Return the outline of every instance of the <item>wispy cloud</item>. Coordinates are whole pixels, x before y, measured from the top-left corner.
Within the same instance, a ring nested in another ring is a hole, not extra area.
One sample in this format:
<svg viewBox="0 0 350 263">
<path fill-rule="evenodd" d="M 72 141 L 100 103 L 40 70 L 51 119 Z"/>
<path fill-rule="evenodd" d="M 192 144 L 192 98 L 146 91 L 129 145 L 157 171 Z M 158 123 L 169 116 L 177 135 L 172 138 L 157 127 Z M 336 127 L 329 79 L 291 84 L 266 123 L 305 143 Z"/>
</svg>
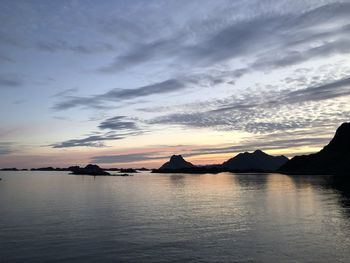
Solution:
<svg viewBox="0 0 350 263">
<path fill-rule="evenodd" d="M 124 139 L 126 137 L 113 133 L 114 132 L 110 132 L 105 134 L 99 135 L 91 135 L 83 138 L 77 139 L 73 139 L 54 144 L 50 145 L 54 148 L 63 148 L 82 147 L 105 147 L 105 146 L 104 142 L 108 141 L 112 141 Z"/>
<path fill-rule="evenodd" d="M 177 62 L 188 67 L 210 67 L 217 63 L 226 62 L 233 59 L 240 58 L 250 59 L 252 62 L 249 68 L 262 69 L 282 67 L 303 62 L 316 57 L 325 57 L 335 54 L 349 53 L 349 46 L 350 40 L 348 36 L 350 28 L 347 19 L 350 13 L 350 3 L 331 3 L 309 9 L 299 13 L 282 10 L 275 10 L 271 9 L 271 13 L 260 10 L 253 16 L 249 16 L 242 19 L 230 19 L 228 14 L 222 13 L 225 22 L 211 29 L 211 33 L 200 35 L 198 27 L 195 34 L 186 28 L 175 30 L 174 34 L 166 37 L 158 38 L 134 45 L 126 52 L 119 55 L 109 64 L 99 69 L 100 72 L 112 73 L 148 62 L 172 57 Z M 215 23 L 216 18 L 206 23 Z M 319 31 L 322 26 L 324 31 Z"/>
<path fill-rule="evenodd" d="M 87 45 L 79 44 L 77 45 L 73 44 L 69 44 L 68 42 L 61 40 L 55 40 L 57 41 L 49 42 L 41 42 L 37 43 L 37 48 L 42 51 L 48 52 L 52 52 L 69 51 L 78 54 L 87 54 L 85 55 L 92 54 L 115 51 L 115 50 L 114 46 L 108 43 L 98 43 Z"/>
<path fill-rule="evenodd" d="M 115 102 L 134 99 L 147 96 L 168 93 L 178 91 L 186 88 L 186 84 L 181 81 L 176 79 L 169 79 L 164 81 L 155 83 L 148 85 L 143 86 L 133 89 L 113 89 L 103 94 L 90 97 L 76 97 L 68 96 L 64 97 L 64 100 L 58 103 L 54 107 L 54 109 L 59 110 L 63 110 L 72 108 L 77 107 L 102 107 L 107 102 Z"/>
<path fill-rule="evenodd" d="M 322 125 L 322 123 L 337 123 L 342 120 L 346 120 L 347 110 L 339 102 L 340 111 L 333 111 L 320 116 L 318 111 L 325 112 L 327 107 L 327 102 L 323 102 L 323 109 L 317 108 L 315 104 L 319 101 L 325 101 L 337 98 L 345 98 L 350 95 L 350 78 L 344 78 L 335 81 L 292 91 L 286 89 L 245 95 L 238 98 L 234 96 L 224 100 L 219 100 L 207 103 L 213 108 L 207 110 L 193 104 L 193 108 L 198 110 L 183 113 L 179 112 L 156 117 L 148 121 L 151 124 L 164 124 L 181 125 L 186 127 L 209 128 L 229 130 L 243 130 L 255 133 L 264 133 L 282 130 L 287 130 L 301 128 L 312 125 Z M 310 117 L 311 112 L 317 112 L 317 118 Z M 305 116 L 305 112 L 310 112 Z"/>
<path fill-rule="evenodd" d="M 77 92 L 78 90 L 78 88 L 74 87 L 76 88 L 72 88 L 66 89 L 62 91 L 58 92 L 51 96 L 54 97 L 65 97 L 71 95 L 73 93 Z"/>
<path fill-rule="evenodd" d="M 0 77 L 0 88 L 12 88 L 19 87 L 23 85 L 23 80 L 19 77 L 15 75 L 11 74 L 5 75 L 6 74 L 1 74 Z"/>
<path fill-rule="evenodd" d="M 146 131 L 142 129 L 133 121 L 129 120 L 124 116 L 117 116 L 107 119 L 99 124 L 98 128 L 101 130 L 110 130 L 106 132 L 96 132 L 82 138 L 68 140 L 50 145 L 54 148 L 61 148 L 84 147 L 106 147 L 105 143 L 108 141 L 114 141 L 123 139 L 132 136 L 140 135 Z"/>
<path fill-rule="evenodd" d="M 101 129 L 121 130 L 137 130 L 139 129 L 134 121 L 128 121 L 124 120 L 125 118 L 125 116 L 116 116 L 111 118 L 110 118 L 103 121 L 98 127 Z"/>
<path fill-rule="evenodd" d="M 14 152 L 14 150 L 12 146 L 13 146 L 13 144 L 8 142 L 0 142 L 0 155 L 8 155 Z"/>
</svg>

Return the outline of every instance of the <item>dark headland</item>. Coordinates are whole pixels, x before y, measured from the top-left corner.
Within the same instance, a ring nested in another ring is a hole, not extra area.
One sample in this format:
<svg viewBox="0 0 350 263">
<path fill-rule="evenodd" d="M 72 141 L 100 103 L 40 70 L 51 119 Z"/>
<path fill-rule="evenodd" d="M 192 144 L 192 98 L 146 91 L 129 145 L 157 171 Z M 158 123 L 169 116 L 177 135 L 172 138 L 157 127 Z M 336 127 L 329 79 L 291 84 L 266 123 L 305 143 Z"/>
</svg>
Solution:
<svg viewBox="0 0 350 263">
<path fill-rule="evenodd" d="M 283 173 L 290 174 L 301 174 L 310 175 L 317 174 L 340 175 L 346 175 L 350 174 L 350 123 L 343 123 L 337 130 L 333 138 L 328 145 L 327 145 L 320 151 L 314 154 L 300 156 L 296 156 L 289 161 L 278 170 Z"/>
</svg>

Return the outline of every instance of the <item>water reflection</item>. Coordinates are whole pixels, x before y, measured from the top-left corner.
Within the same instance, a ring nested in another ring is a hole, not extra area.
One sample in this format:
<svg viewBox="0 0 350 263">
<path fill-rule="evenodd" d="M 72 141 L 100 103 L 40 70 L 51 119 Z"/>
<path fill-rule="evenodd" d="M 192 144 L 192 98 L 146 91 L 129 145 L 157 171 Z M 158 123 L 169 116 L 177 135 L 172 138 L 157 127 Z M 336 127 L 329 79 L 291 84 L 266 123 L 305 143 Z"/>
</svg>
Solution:
<svg viewBox="0 0 350 263">
<path fill-rule="evenodd" d="M 321 176 L 290 176 L 278 174 L 234 174 L 230 173 L 190 175 L 180 174 L 138 174 L 132 177 L 93 177 L 75 176 L 62 173 L 29 173 L 0 174 L 3 179 L 0 183 L 0 207 L 1 211 L 0 224 L 0 258 L 6 262 L 66 261 L 73 258 L 78 262 L 234 262 L 239 260 L 253 262 L 346 262 L 350 256 L 350 217 L 350 181 L 344 178 Z"/>
<path fill-rule="evenodd" d="M 170 178 L 170 182 L 176 186 L 177 187 L 183 187 L 185 186 L 185 182 L 186 176 L 182 174 L 173 174 L 168 178 Z"/>
<path fill-rule="evenodd" d="M 271 174 L 258 174 L 254 173 L 250 174 L 240 174 L 238 173 L 233 176 L 236 182 L 239 186 L 244 188 L 259 189 L 263 189 L 267 187 L 267 181 Z"/>
<path fill-rule="evenodd" d="M 342 210 L 346 216 L 347 215 L 350 219 L 350 178 L 342 177 L 327 177 L 325 186 L 328 188 L 335 190 L 338 194 L 338 200 L 339 204 L 345 209 Z"/>
</svg>

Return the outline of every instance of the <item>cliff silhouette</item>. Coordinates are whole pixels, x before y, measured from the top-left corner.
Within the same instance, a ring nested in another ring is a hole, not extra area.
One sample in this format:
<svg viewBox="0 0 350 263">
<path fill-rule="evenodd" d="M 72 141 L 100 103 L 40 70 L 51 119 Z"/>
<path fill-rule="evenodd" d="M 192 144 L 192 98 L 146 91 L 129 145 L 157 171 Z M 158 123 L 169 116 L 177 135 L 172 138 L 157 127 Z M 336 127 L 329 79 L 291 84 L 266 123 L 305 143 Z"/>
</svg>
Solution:
<svg viewBox="0 0 350 263">
<path fill-rule="evenodd" d="M 350 123 L 343 123 L 337 130 L 333 138 L 328 145 L 325 146 L 322 150 L 317 153 L 313 154 L 300 156 L 296 156 L 289 161 L 278 170 L 283 173 L 290 174 L 318 174 L 341 175 L 350 174 Z"/>
</svg>

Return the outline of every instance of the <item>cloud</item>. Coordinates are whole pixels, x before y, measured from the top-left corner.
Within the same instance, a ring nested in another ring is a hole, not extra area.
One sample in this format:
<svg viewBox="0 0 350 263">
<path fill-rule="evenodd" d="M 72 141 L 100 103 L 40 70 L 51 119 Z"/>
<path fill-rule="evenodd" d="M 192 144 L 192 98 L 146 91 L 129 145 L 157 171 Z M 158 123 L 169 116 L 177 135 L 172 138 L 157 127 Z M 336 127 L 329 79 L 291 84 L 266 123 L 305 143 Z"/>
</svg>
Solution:
<svg viewBox="0 0 350 263">
<path fill-rule="evenodd" d="M 12 88 L 19 87 L 23 85 L 23 81 L 18 76 L 12 75 L 6 75 L 2 74 L 1 76 L 0 74 L 0 88 Z"/>
<path fill-rule="evenodd" d="M 115 155 L 101 156 L 95 156 L 90 160 L 94 163 L 122 163 L 137 162 L 151 160 L 160 160 L 165 159 L 169 156 L 155 156 L 156 153 L 138 153 L 134 154 Z"/>
<path fill-rule="evenodd" d="M 68 96 L 64 98 L 64 100 L 58 103 L 54 107 L 54 109 L 59 110 L 63 110 L 72 108 L 77 107 L 103 107 L 104 103 L 109 102 L 115 102 L 134 99 L 147 96 L 168 93 L 178 91 L 186 88 L 185 83 L 179 80 L 175 79 L 169 79 L 167 80 L 143 86 L 133 89 L 113 89 L 103 94 L 90 97 L 76 97 Z"/>
<path fill-rule="evenodd" d="M 93 54 L 107 52 L 115 51 L 115 49 L 112 44 L 104 43 L 86 44 L 84 45 L 80 44 L 76 45 L 67 43 L 66 41 L 58 40 L 54 42 L 41 42 L 37 43 L 37 48 L 42 51 L 49 52 L 69 51 L 78 54 L 86 54 L 84 55 Z"/>
<path fill-rule="evenodd" d="M 208 33 L 201 33 L 202 28 L 195 23 L 196 28 L 191 28 L 191 24 L 179 29 L 173 29 L 174 33 L 170 35 L 158 37 L 143 43 L 132 44 L 128 51 L 119 55 L 109 64 L 99 69 L 100 72 L 112 73 L 152 61 L 172 59 L 182 66 L 192 67 L 211 67 L 218 63 L 228 62 L 233 59 L 243 58 L 247 61 L 256 60 L 252 65 L 256 70 L 288 66 L 307 61 L 315 57 L 326 57 L 332 54 L 338 54 L 349 53 L 349 29 L 348 18 L 350 14 L 350 3 L 331 3 L 306 9 L 305 11 L 285 10 L 273 8 L 273 4 L 265 3 L 267 11 L 262 8 L 255 7 L 255 13 L 251 16 L 246 14 L 242 17 L 233 19 L 231 13 L 221 11 L 222 23 L 217 23 L 218 16 L 201 22 L 207 26 L 212 24 Z"/>
<path fill-rule="evenodd" d="M 350 13 L 350 3 L 333 3 L 298 14 L 289 13 L 285 14 L 278 13 L 264 14 L 258 14 L 252 18 L 228 25 L 206 40 L 186 49 L 182 59 L 186 59 L 192 61 L 196 61 L 207 66 L 214 63 L 230 60 L 234 58 L 254 56 L 258 57 L 257 61 L 250 66 L 256 69 L 265 69 L 273 67 L 283 67 L 292 65 L 306 61 L 316 57 L 326 57 L 333 54 L 341 54 L 350 52 L 349 25 L 345 24 Z M 320 34 L 318 28 L 324 26 L 324 31 Z M 264 54 L 265 58 L 259 58 L 260 53 Z M 333 14 L 337 14 L 336 18 Z"/>
<path fill-rule="evenodd" d="M 121 130 L 138 130 L 138 128 L 135 122 L 133 121 L 126 121 L 122 120 L 125 119 L 125 116 L 117 116 L 108 119 L 102 122 L 101 123 L 98 127 L 101 129 Z"/>
<path fill-rule="evenodd" d="M 103 130 L 107 129 L 112 131 L 109 131 L 104 133 L 98 132 L 82 138 L 76 139 L 72 139 L 65 141 L 49 145 L 55 148 L 61 148 L 84 147 L 106 147 L 105 142 L 109 141 L 120 140 L 132 136 L 140 135 L 146 131 L 140 129 L 137 124 L 133 121 L 127 121 L 125 116 L 118 116 L 107 119 L 99 124 L 98 129 Z"/>
<path fill-rule="evenodd" d="M 101 98 L 105 99 L 110 98 L 117 98 L 121 100 L 132 99 L 140 97 L 152 95 L 156 94 L 167 93 L 177 91 L 185 88 L 186 87 L 184 83 L 183 84 L 180 80 L 174 79 L 168 79 L 168 80 L 148 85 L 144 86 L 134 89 L 116 89 L 112 90 L 101 96 Z"/>
<path fill-rule="evenodd" d="M 12 147 L 12 143 L 6 142 L 0 142 L 0 155 L 8 155 L 14 152 L 13 148 Z"/>
<path fill-rule="evenodd" d="M 155 61 L 158 58 L 166 56 L 170 56 L 175 53 L 181 44 L 180 36 L 169 39 L 163 40 L 165 39 L 156 40 L 150 43 L 136 45 L 133 50 L 122 54 L 116 57 L 112 63 L 106 66 L 100 68 L 96 71 L 103 73 L 112 73 L 123 70 L 131 66 L 147 62 L 149 60 Z"/>
<path fill-rule="evenodd" d="M 345 38 L 332 41 L 324 42 L 315 47 L 312 47 L 301 51 L 297 51 L 293 50 L 291 51 L 285 50 L 281 56 L 276 52 L 275 57 L 270 54 L 263 58 L 258 58 L 255 62 L 251 64 L 251 68 L 258 70 L 265 69 L 269 69 L 285 67 L 290 66 L 313 59 L 314 58 L 327 57 L 333 55 L 350 53 L 350 38 Z"/>
<path fill-rule="evenodd" d="M 178 125 L 186 127 L 199 128 L 212 128 L 222 130 L 241 130 L 254 133 L 266 133 L 283 130 L 290 130 L 307 127 L 311 125 L 316 127 L 325 123 L 333 124 L 342 121 L 346 121 L 347 115 L 350 111 L 350 108 L 344 106 L 350 93 L 350 78 L 345 77 L 334 81 L 314 86 L 307 87 L 292 91 L 288 89 L 276 90 L 270 90 L 266 92 L 242 94 L 239 98 L 232 96 L 226 99 L 213 101 L 206 103 L 213 109 L 204 108 L 196 104 L 191 105 L 195 110 L 183 112 L 178 112 L 156 117 L 147 121 L 150 124 L 157 124 Z M 323 101 L 322 107 L 318 106 L 318 101 Z M 336 105 L 331 99 L 339 99 Z M 308 112 L 307 116 L 304 112 Z"/>
<path fill-rule="evenodd" d="M 64 97 L 69 95 L 78 91 L 78 88 L 74 87 L 76 88 L 72 88 L 66 89 L 62 91 L 58 92 L 51 96 L 54 97 Z"/>
<path fill-rule="evenodd" d="M 310 101 L 318 101 L 341 97 L 350 95 L 350 77 L 348 77 L 325 84 L 298 90 L 294 91 L 287 92 L 285 95 L 281 94 L 280 99 L 281 97 L 280 103 L 300 103 Z"/>
<path fill-rule="evenodd" d="M 54 148 L 63 148 L 82 147 L 105 147 L 104 141 L 111 141 L 124 139 L 126 137 L 112 133 L 106 133 L 108 134 L 98 135 L 93 135 L 80 139 L 73 139 L 58 143 L 50 145 Z"/>
</svg>

